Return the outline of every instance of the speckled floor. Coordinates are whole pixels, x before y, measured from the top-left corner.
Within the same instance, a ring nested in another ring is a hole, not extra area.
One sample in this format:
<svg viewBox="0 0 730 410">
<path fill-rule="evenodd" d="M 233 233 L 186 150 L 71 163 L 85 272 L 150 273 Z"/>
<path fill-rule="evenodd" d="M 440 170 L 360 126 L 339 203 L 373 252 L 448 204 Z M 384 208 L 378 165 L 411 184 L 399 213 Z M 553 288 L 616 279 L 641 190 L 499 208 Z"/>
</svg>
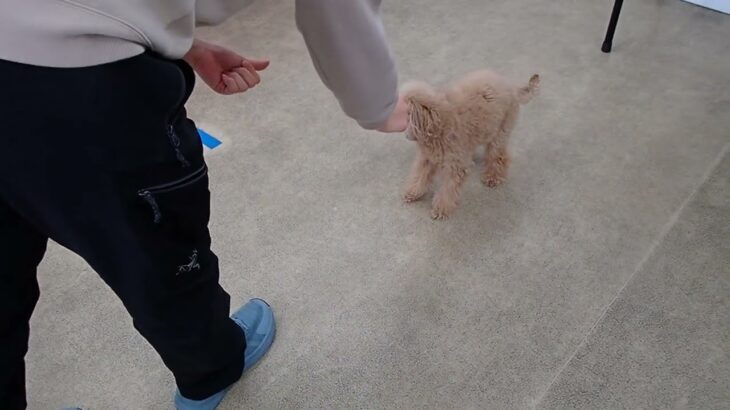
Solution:
<svg viewBox="0 0 730 410">
<path fill-rule="evenodd" d="M 520 80 L 537 71 L 543 76 L 542 95 L 526 108 L 512 140 L 513 168 L 507 185 L 488 191 L 474 177 L 467 183 L 461 208 L 449 222 L 431 222 L 427 203 L 402 206 L 398 194 L 415 149 L 404 137 L 363 132 L 340 114 L 336 102 L 318 81 L 293 22 L 293 1 L 260 1 L 222 27 L 204 30 L 200 36 L 273 61 L 260 87 L 240 97 L 220 97 L 199 86 L 189 105 L 190 116 L 224 143 L 209 155 L 213 201 L 212 233 L 222 269 L 222 281 L 236 305 L 255 295 L 270 300 L 279 318 L 279 336 L 269 356 L 230 391 L 221 409 L 330 409 L 361 408 L 402 409 L 728 408 L 730 387 L 730 155 L 730 17 L 678 1 L 639 0 L 626 3 L 612 55 L 599 52 L 612 1 L 467 0 L 402 0 L 385 2 L 385 14 L 402 78 L 439 82 L 472 69 L 488 66 Z M 87 410 L 172 408 L 173 380 L 155 353 L 135 331 L 120 302 L 79 258 L 54 245 L 40 269 L 42 297 L 34 316 L 28 366 L 29 408 L 49 410 L 76 404 Z"/>
</svg>

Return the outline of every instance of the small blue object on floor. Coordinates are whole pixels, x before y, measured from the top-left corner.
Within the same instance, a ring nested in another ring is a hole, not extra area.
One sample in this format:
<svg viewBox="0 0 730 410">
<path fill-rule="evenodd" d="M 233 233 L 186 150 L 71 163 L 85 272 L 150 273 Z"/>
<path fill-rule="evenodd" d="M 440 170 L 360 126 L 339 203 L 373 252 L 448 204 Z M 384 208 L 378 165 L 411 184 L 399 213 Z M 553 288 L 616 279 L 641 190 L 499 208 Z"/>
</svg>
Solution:
<svg viewBox="0 0 730 410">
<path fill-rule="evenodd" d="M 270 349 L 275 337 L 276 329 L 274 316 L 271 307 L 264 300 L 253 298 L 230 316 L 232 320 L 243 329 L 246 340 L 246 346 L 243 357 L 244 363 L 244 372 L 250 369 L 258 363 Z M 229 387 L 203 400 L 193 400 L 183 397 L 180 392 L 176 392 L 174 400 L 177 410 L 215 410 L 231 387 Z"/>
<path fill-rule="evenodd" d="M 223 143 L 222 142 L 214 137 L 203 130 L 199 128 L 198 127 L 198 132 L 200 136 L 202 142 L 204 146 L 210 149 L 214 149 L 221 145 Z"/>
</svg>

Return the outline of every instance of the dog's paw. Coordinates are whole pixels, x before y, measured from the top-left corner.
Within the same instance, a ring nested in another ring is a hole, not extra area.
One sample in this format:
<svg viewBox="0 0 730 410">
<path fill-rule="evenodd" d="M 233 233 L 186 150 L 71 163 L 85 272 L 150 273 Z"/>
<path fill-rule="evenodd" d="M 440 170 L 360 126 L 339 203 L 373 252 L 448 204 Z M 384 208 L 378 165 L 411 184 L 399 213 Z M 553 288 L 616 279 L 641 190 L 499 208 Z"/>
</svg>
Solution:
<svg viewBox="0 0 730 410">
<path fill-rule="evenodd" d="M 491 188 L 495 188 L 504 183 L 507 179 L 503 176 L 494 174 L 484 174 L 481 178 L 482 183 L 486 186 Z"/>
<path fill-rule="evenodd" d="M 418 201 L 423 197 L 425 193 L 415 192 L 407 192 L 403 195 L 403 199 L 404 203 L 412 203 Z"/>
<path fill-rule="evenodd" d="M 448 219 L 451 212 L 451 210 L 444 207 L 436 206 L 434 206 L 431 211 L 431 215 L 432 219 L 437 220 L 443 220 Z"/>
</svg>

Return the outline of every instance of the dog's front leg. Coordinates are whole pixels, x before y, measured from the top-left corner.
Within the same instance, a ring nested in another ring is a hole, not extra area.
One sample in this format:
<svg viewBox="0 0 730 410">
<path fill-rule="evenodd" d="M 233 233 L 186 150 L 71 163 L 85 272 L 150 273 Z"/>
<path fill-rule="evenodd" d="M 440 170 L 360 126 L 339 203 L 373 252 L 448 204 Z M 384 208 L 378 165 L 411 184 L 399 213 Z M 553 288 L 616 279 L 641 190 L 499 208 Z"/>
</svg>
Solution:
<svg viewBox="0 0 730 410">
<path fill-rule="evenodd" d="M 406 186 L 403 198 L 406 203 L 414 202 L 422 198 L 429 188 L 432 182 L 437 167 L 422 153 L 419 153 L 414 163 L 409 177 Z"/>
<path fill-rule="evenodd" d="M 468 172 L 468 168 L 460 164 L 453 164 L 445 167 L 442 172 L 443 180 L 439 188 L 434 197 L 432 208 L 432 215 L 433 219 L 444 219 L 448 217 L 458 205 L 463 184 L 466 179 Z"/>
</svg>

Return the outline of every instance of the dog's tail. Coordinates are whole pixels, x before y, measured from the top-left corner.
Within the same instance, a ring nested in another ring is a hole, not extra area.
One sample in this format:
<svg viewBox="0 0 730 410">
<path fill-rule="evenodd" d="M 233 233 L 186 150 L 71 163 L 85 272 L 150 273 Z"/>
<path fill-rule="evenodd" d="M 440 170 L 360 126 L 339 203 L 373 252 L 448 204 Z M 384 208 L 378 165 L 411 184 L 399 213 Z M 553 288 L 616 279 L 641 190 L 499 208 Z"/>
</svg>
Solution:
<svg viewBox="0 0 730 410">
<path fill-rule="evenodd" d="M 539 93 L 540 77 L 537 73 L 531 76 L 528 84 L 518 89 L 517 96 L 520 104 L 524 104 L 528 103 L 531 99 Z"/>
</svg>

